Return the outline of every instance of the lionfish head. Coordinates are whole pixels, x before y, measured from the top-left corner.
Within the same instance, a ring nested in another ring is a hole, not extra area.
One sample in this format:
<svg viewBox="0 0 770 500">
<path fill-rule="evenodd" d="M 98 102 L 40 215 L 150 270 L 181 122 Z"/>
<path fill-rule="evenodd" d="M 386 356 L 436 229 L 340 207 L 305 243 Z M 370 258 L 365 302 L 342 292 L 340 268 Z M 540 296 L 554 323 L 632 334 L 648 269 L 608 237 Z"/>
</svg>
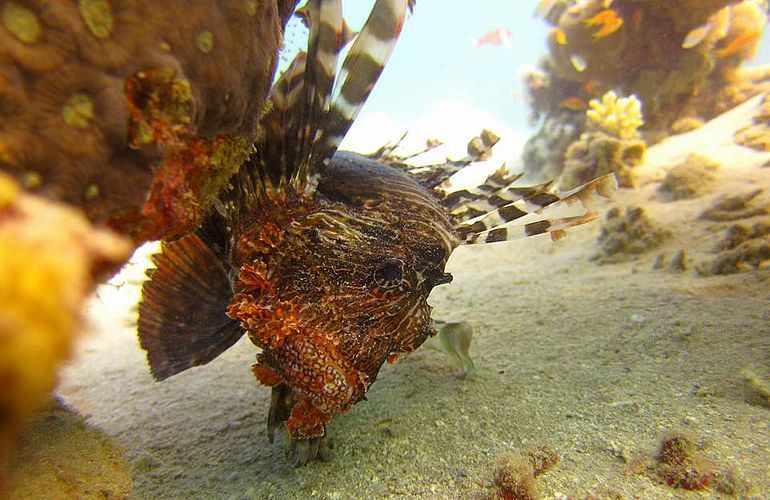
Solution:
<svg viewBox="0 0 770 500">
<path fill-rule="evenodd" d="M 451 281 L 452 276 L 445 272 L 445 265 L 454 247 L 459 244 L 445 211 L 430 194 L 406 174 L 355 154 L 337 153 L 317 188 L 331 203 L 327 209 L 308 219 L 307 238 L 321 243 L 314 250 L 321 264 L 313 271 L 325 281 L 329 301 L 341 312 L 336 316 L 348 323 L 339 325 L 341 331 L 346 331 L 344 342 L 353 341 L 346 352 L 360 350 L 359 357 L 378 367 L 386 357 L 412 351 L 435 332 L 430 317 L 429 295 L 434 287 Z M 356 343 L 354 339 L 369 338 L 366 343 Z"/>
</svg>

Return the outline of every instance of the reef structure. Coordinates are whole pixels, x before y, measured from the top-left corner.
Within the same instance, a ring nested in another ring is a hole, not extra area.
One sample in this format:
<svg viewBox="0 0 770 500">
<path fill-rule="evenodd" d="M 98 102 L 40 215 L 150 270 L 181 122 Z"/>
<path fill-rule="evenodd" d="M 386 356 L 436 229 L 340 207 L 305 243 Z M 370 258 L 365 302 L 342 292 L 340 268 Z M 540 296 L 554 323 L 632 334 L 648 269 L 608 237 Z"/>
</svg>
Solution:
<svg viewBox="0 0 770 500">
<path fill-rule="evenodd" d="M 0 287 L 0 418 L 0 461 L 6 459 L 24 420 L 44 402 L 56 384 L 56 368 L 67 359 L 81 326 L 81 305 L 98 283 L 108 278 L 129 256 L 132 249 L 147 240 L 177 238 L 195 229 L 222 187 L 252 152 L 266 97 L 272 81 L 285 22 L 293 11 L 297 0 L 152 1 L 146 0 L 13 1 L 0 3 Z M 3 488 L 3 468 L 0 462 L 0 496 Z"/>
<path fill-rule="evenodd" d="M 645 124 L 640 128 L 641 138 L 650 145 L 671 134 L 691 129 L 770 87 L 768 68 L 742 69 L 741 65 L 755 55 L 767 18 L 767 0 L 675 0 L 667 2 L 654 2 L 639 0 L 540 0 L 538 12 L 552 27 L 547 40 L 548 53 L 541 60 L 537 69 L 532 70 L 524 77 L 535 122 L 541 122 L 540 130 L 528 142 L 524 150 L 525 168 L 543 177 L 557 178 L 564 169 L 564 154 L 587 128 L 586 112 L 590 102 L 611 90 L 622 96 L 635 95 L 642 104 Z"/>
<path fill-rule="evenodd" d="M 75 1 L 5 1 L 0 9 L 0 170 L 12 174 L 27 191 L 82 208 L 92 222 L 106 225 L 132 237 L 136 242 L 183 235 L 196 227 L 210 202 L 250 153 L 264 102 L 272 80 L 285 21 L 295 7 L 296 0 L 170 1 L 79 0 Z"/>
<path fill-rule="evenodd" d="M 594 99 L 589 102 L 590 109 L 586 111 L 587 129 L 567 150 L 564 157 L 564 169 L 558 183 L 559 189 L 568 190 L 606 174 L 613 173 L 617 176 L 619 185 L 623 187 L 631 187 L 635 186 L 632 168 L 642 161 L 646 146 L 638 130 L 644 123 L 641 111 L 641 103 L 634 95 L 621 99 L 613 91 L 609 91 L 599 100 Z"/>
</svg>

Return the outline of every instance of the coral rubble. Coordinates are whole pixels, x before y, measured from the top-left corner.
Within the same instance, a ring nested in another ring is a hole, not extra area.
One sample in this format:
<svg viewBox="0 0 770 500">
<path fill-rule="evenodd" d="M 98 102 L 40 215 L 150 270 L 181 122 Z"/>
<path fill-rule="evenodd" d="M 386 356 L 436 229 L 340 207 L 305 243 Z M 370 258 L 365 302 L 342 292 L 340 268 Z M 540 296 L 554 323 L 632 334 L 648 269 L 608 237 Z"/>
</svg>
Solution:
<svg viewBox="0 0 770 500">
<path fill-rule="evenodd" d="M 200 2 L 166 1 L 82 0 L 78 2 L 4 2 L 0 14 L 0 79 L 2 91 L 0 98 L 0 170 L 9 172 L 29 191 L 82 208 L 92 222 L 106 223 L 140 241 L 183 234 L 196 226 L 204 210 L 227 179 L 248 156 L 263 104 L 271 83 L 282 35 L 282 26 L 297 1 L 293 0 Z"/>
<path fill-rule="evenodd" d="M 505 454 L 499 459 L 495 474 L 494 489 L 489 498 L 496 500 L 530 500 L 537 497 L 537 489 L 535 479 L 555 466 L 559 460 L 559 456 L 555 449 L 545 446 L 528 448 L 522 452 Z"/>
<path fill-rule="evenodd" d="M 705 488 L 714 480 L 716 475 L 713 465 L 697 453 L 695 445 L 690 437 L 682 433 L 670 433 L 662 439 L 656 458 L 657 462 L 657 475 L 671 487 L 689 490 L 701 490 Z"/>
</svg>

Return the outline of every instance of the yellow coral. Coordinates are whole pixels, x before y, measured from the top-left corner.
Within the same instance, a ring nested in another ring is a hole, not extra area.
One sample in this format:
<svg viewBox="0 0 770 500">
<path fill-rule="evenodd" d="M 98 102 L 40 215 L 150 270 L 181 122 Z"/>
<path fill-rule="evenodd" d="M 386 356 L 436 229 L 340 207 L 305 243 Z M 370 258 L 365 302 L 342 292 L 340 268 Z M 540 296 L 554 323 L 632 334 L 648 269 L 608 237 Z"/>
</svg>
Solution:
<svg viewBox="0 0 770 500">
<path fill-rule="evenodd" d="M 627 97 L 618 97 L 614 91 L 609 91 L 599 100 L 594 99 L 589 102 L 590 109 L 586 111 L 587 125 L 590 130 L 601 131 L 621 139 L 631 139 L 639 136 L 638 129 L 644 124 L 640 100 L 634 95 Z"/>
<path fill-rule="evenodd" d="M 56 381 L 56 369 L 69 354 L 73 340 L 80 326 L 80 305 L 93 288 L 97 276 L 117 266 L 127 258 L 131 249 L 129 242 L 106 231 L 94 229 L 81 214 L 71 209 L 19 191 L 15 181 L 0 172 L 0 191 L 2 199 L 0 210 L 0 380 L 4 381 L 0 386 L 0 483 L 2 483 L 2 462 L 21 423 L 47 398 Z"/>
</svg>

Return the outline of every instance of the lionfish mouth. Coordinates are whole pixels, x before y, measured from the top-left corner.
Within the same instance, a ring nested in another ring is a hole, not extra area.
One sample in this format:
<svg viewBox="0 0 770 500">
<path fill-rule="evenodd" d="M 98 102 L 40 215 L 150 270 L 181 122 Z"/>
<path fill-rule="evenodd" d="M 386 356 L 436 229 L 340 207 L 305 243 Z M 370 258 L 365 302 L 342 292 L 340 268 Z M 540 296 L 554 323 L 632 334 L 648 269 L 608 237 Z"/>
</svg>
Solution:
<svg viewBox="0 0 770 500">
<path fill-rule="evenodd" d="M 437 274 L 427 278 L 426 282 L 427 282 L 431 288 L 439 285 L 451 283 L 453 279 L 452 274 L 444 272 Z"/>
</svg>

